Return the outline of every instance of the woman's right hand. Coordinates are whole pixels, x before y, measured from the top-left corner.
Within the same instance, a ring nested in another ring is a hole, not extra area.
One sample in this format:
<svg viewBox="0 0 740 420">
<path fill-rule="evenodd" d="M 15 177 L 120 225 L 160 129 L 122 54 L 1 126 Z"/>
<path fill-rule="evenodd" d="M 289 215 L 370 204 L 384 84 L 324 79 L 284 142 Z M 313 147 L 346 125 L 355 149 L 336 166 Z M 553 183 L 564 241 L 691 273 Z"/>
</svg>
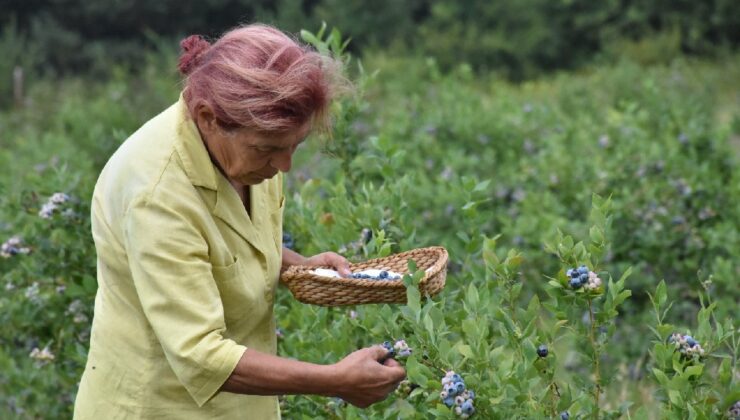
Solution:
<svg viewBox="0 0 740 420">
<path fill-rule="evenodd" d="M 406 376 L 405 370 L 395 359 L 387 358 L 383 363 L 379 362 L 387 357 L 388 351 L 381 346 L 373 346 L 353 352 L 334 365 L 338 387 L 336 395 L 349 403 L 361 408 L 365 408 L 374 403 L 384 400 L 390 392 L 394 391 L 398 385 Z"/>
</svg>

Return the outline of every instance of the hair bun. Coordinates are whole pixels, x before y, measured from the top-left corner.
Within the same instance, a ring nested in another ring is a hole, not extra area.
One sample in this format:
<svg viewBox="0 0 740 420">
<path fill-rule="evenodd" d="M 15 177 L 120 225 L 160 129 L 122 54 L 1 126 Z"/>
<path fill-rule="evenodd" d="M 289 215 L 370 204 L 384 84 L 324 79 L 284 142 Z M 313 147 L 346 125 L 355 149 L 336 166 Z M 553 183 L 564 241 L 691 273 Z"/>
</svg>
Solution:
<svg viewBox="0 0 740 420">
<path fill-rule="evenodd" d="M 183 51 L 179 59 L 178 68 L 182 75 L 187 75 L 197 66 L 199 57 L 208 49 L 210 48 L 211 44 L 200 35 L 191 35 L 181 41 L 180 46 Z"/>
</svg>

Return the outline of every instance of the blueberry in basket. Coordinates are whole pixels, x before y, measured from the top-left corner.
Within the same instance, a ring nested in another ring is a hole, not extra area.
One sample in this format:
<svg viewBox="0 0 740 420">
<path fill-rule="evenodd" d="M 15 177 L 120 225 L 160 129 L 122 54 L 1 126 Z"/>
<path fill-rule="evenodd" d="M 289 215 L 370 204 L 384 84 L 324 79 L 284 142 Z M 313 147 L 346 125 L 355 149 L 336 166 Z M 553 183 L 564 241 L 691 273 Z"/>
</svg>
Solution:
<svg viewBox="0 0 740 420">
<path fill-rule="evenodd" d="M 398 280 L 402 278 L 401 274 L 389 270 L 373 269 L 367 269 L 361 271 L 353 272 L 350 276 L 350 278 L 368 280 L 389 281 Z M 327 269 L 315 269 L 312 274 L 328 277 L 334 277 L 338 278 L 341 277 L 336 271 Z"/>
</svg>

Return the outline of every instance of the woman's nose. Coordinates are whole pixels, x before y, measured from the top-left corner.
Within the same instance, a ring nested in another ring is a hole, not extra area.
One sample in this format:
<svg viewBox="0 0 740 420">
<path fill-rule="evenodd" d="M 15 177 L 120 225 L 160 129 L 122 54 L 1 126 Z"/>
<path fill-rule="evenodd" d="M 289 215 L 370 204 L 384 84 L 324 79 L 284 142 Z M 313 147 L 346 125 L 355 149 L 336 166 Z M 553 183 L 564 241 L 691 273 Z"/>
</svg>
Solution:
<svg viewBox="0 0 740 420">
<path fill-rule="evenodd" d="M 291 169 L 292 165 L 292 157 L 294 150 L 288 149 L 279 152 L 274 155 L 271 160 L 270 164 L 273 168 L 277 169 L 282 172 L 287 172 Z"/>
</svg>

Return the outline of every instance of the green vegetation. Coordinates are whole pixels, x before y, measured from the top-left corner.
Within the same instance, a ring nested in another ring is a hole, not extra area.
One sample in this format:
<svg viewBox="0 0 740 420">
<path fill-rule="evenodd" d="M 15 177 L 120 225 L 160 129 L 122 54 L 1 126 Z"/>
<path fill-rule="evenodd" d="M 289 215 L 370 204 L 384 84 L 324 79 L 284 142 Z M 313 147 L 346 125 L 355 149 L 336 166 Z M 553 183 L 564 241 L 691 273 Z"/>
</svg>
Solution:
<svg viewBox="0 0 740 420">
<path fill-rule="evenodd" d="M 293 235 L 296 249 L 305 254 L 337 249 L 356 260 L 429 245 L 445 245 L 451 256 L 446 289 L 436 298 L 421 303 L 409 277 L 409 304 L 327 309 L 296 303 L 285 289 L 278 292 L 279 355 L 330 364 L 357 347 L 403 337 L 415 351 L 406 363 L 410 381 L 420 386 L 363 411 L 323 397 L 289 396 L 283 400 L 285 418 L 411 418 L 454 417 L 438 398 L 445 370 L 455 370 L 475 394 L 479 418 L 551 418 L 566 410 L 572 418 L 722 418 L 737 399 L 740 340 L 737 279 L 740 274 L 740 180 L 738 170 L 740 56 L 730 54 L 709 62 L 679 56 L 649 67 L 629 59 L 584 67 L 577 73 L 557 73 L 514 85 L 496 72 L 474 71 L 470 63 L 443 66 L 438 59 L 367 53 L 361 71 L 350 61 L 360 93 L 336 106 L 337 129 L 332 142 L 314 139 L 298 152 L 288 183 L 285 229 Z M 150 54 L 136 75 L 111 65 L 104 80 L 71 77 L 35 80 L 24 103 L 0 114 L 0 243 L 19 236 L 18 253 L 0 259 L 0 418 L 68 418 L 85 359 L 95 288 L 95 253 L 89 230 L 89 199 L 98 173 L 112 152 L 131 132 L 178 98 L 174 50 L 165 48 Z M 568 288 L 566 269 L 587 264 L 604 282 L 594 293 Z M 673 333 L 692 335 L 706 352 L 703 358 L 685 358 L 667 338 Z M 44 204 L 58 191 L 71 197 L 48 219 L 38 215 Z M 357 242 L 366 227 L 374 232 L 368 243 Z M 536 353 L 542 344 L 550 350 L 545 358 Z"/>
</svg>

